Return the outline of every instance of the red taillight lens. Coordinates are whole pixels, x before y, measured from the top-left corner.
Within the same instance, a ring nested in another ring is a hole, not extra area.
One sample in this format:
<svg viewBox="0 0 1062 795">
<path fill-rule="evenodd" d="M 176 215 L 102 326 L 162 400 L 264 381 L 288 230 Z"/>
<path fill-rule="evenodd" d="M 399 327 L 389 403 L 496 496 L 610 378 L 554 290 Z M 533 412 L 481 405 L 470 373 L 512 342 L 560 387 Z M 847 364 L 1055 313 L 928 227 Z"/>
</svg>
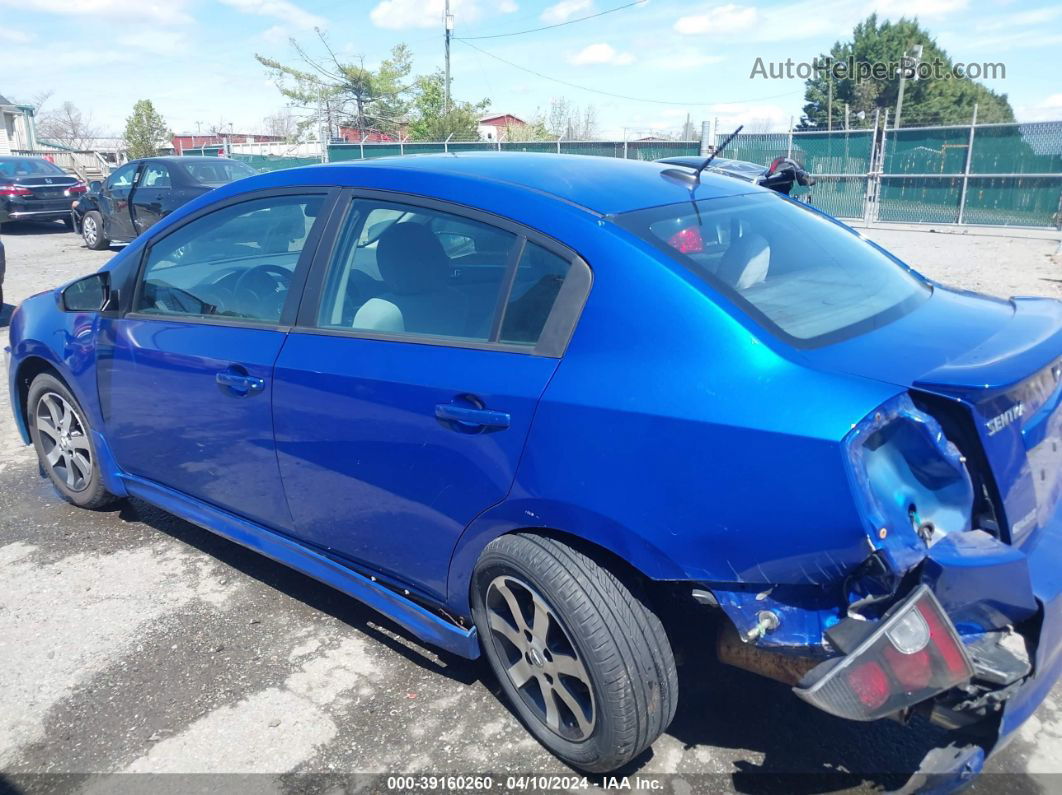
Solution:
<svg viewBox="0 0 1062 795">
<path fill-rule="evenodd" d="M 853 651 L 844 657 L 831 659 L 812 670 L 794 690 L 802 698 L 823 710 L 845 718 L 867 721 L 883 717 L 923 701 L 966 681 L 973 675 L 974 669 L 952 624 L 927 586 L 922 585 L 872 629 Z"/>
<path fill-rule="evenodd" d="M 847 675 L 848 684 L 861 703 L 869 709 L 875 710 L 882 706 L 889 697 L 890 687 L 889 679 L 880 665 L 872 660 L 850 669 Z"/>
<path fill-rule="evenodd" d="M 927 649 L 910 654 L 903 653 L 888 645 L 883 651 L 890 670 L 895 676 L 900 685 L 909 691 L 921 690 L 930 684 L 932 677 L 932 660 Z"/>
<path fill-rule="evenodd" d="M 69 195 L 83 194 L 87 192 L 88 189 L 86 184 L 82 183 L 79 183 L 75 185 L 68 188 L 66 192 Z"/>
<path fill-rule="evenodd" d="M 692 253 L 704 251 L 704 245 L 700 230 L 696 227 L 687 227 L 672 235 L 668 240 L 668 244 L 677 250 L 681 253 Z"/>
<path fill-rule="evenodd" d="M 10 185 L 12 186 L 0 186 L 0 196 L 27 196 L 32 195 L 32 191 L 30 189 L 19 186 Z"/>
</svg>

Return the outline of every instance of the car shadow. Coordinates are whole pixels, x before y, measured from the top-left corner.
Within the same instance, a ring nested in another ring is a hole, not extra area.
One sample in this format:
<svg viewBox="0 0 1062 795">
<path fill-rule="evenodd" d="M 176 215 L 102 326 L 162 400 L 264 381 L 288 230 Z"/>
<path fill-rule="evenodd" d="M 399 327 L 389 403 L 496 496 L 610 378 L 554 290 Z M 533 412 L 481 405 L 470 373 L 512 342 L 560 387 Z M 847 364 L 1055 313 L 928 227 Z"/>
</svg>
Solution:
<svg viewBox="0 0 1062 795">
<path fill-rule="evenodd" d="M 706 749 L 710 760 L 713 749 L 729 749 L 747 757 L 734 760 L 730 772 L 682 774 L 683 778 L 694 782 L 703 777 L 706 789 L 723 789 L 756 795 L 763 793 L 820 793 L 869 788 L 891 792 L 905 784 L 930 748 L 948 745 L 948 733 L 919 721 L 905 727 L 889 719 L 866 724 L 837 719 L 798 700 L 786 686 L 717 662 L 714 655 L 712 621 L 691 621 L 687 614 L 683 628 L 672 635 L 680 668 L 680 700 L 676 716 L 666 733 L 683 744 L 684 750 Z M 437 649 L 426 649 L 403 628 L 354 599 L 307 576 L 139 500 L 129 498 L 114 511 L 124 520 L 144 523 L 309 606 L 351 626 L 426 671 L 447 676 L 466 686 L 480 681 L 518 721 L 485 658 L 470 661 Z M 654 755 L 651 747 L 613 775 L 630 777 L 645 771 Z"/>
<path fill-rule="evenodd" d="M 72 233 L 72 231 L 63 221 L 51 221 L 34 222 L 20 221 L 13 221 L 5 222 L 2 226 L 2 235 L 11 237 L 23 236 L 27 237 L 60 233 Z"/>
<path fill-rule="evenodd" d="M 379 642 L 408 660 L 430 671 L 445 674 L 464 684 L 470 684 L 479 679 L 482 666 L 479 661 L 470 661 L 439 649 L 424 647 L 400 626 L 371 608 L 333 588 L 277 562 L 135 498 L 130 498 L 119 503 L 116 512 L 121 519 L 145 524 L 218 560 L 248 576 L 348 625 Z"/>
</svg>

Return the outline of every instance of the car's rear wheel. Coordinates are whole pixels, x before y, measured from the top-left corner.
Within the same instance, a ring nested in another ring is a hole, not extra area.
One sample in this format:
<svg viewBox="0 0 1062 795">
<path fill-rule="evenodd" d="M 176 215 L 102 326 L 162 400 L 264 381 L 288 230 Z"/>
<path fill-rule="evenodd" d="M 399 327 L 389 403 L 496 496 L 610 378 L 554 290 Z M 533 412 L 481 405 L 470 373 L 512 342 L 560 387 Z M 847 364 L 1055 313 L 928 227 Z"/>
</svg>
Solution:
<svg viewBox="0 0 1062 795">
<path fill-rule="evenodd" d="M 100 508 L 117 499 L 104 487 L 100 474 L 98 460 L 85 413 L 66 386 L 52 375 L 44 373 L 37 376 L 30 385 L 27 402 L 27 420 L 42 471 L 66 500 L 80 507 L 89 508 Z"/>
<path fill-rule="evenodd" d="M 592 772 L 606 772 L 620 767 L 648 747 L 671 722 L 677 705 L 678 685 L 673 653 L 661 622 L 638 593 L 639 589 L 584 553 L 551 537 L 532 534 L 512 534 L 495 539 L 483 552 L 475 570 L 472 587 L 473 613 L 484 651 L 513 708 L 535 737 L 553 753 L 576 767 Z"/>
<path fill-rule="evenodd" d="M 82 236 L 88 248 L 94 250 L 103 250 L 109 247 L 110 241 L 104 236 L 102 215 L 96 211 L 90 211 L 82 218 Z"/>
</svg>

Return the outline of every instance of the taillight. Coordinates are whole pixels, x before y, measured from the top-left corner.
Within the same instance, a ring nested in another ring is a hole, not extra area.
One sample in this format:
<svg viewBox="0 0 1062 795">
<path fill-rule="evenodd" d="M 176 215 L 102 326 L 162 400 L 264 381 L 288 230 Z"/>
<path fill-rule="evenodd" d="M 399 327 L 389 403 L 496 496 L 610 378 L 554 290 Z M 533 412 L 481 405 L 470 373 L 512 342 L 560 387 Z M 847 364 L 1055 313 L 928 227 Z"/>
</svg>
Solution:
<svg viewBox="0 0 1062 795">
<path fill-rule="evenodd" d="M 923 585 L 889 615 L 848 655 L 826 661 L 810 671 L 794 690 L 799 696 L 820 709 L 843 718 L 866 721 L 878 719 L 925 700 L 966 681 L 973 675 L 974 669 L 953 626 L 927 585 Z"/>
<path fill-rule="evenodd" d="M 704 246 L 702 237 L 699 228 L 692 226 L 683 229 L 672 235 L 668 240 L 668 244 L 681 253 L 692 253 L 704 251 Z"/>
<path fill-rule="evenodd" d="M 66 190 L 66 194 L 69 195 L 83 194 L 87 192 L 88 189 L 86 184 L 82 183 L 78 183 L 78 184 L 71 186 Z"/>
<path fill-rule="evenodd" d="M 27 188 L 15 185 L 11 185 L 7 186 L 0 186 L 0 196 L 27 196 L 32 195 L 32 191 Z"/>
</svg>

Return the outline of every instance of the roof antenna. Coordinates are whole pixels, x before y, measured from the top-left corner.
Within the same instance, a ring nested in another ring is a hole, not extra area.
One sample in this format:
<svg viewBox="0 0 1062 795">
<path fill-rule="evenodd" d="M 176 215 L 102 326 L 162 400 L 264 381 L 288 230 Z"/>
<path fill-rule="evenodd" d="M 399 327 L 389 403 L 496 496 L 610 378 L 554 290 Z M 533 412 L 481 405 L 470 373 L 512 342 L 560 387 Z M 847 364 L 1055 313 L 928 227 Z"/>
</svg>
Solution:
<svg viewBox="0 0 1062 795">
<path fill-rule="evenodd" d="M 710 164 L 715 158 L 717 154 L 723 150 L 743 129 L 743 125 L 738 125 L 740 126 L 722 142 L 695 172 L 696 179 L 699 182 L 701 174 Z"/>
</svg>

